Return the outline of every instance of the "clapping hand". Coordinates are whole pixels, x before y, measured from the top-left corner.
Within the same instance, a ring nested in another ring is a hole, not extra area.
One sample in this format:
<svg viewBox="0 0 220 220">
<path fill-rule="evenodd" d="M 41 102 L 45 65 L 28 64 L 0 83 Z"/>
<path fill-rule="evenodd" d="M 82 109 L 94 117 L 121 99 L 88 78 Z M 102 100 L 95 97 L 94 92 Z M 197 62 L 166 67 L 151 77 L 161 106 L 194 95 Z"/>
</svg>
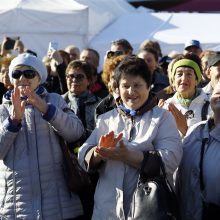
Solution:
<svg viewBox="0 0 220 220">
<path fill-rule="evenodd" d="M 113 131 L 109 132 L 108 134 L 104 135 L 102 135 L 99 142 L 99 146 L 101 147 L 110 148 L 115 147 L 121 138 L 122 138 L 123 134 L 121 132 L 116 138 Z"/>
<path fill-rule="evenodd" d="M 99 143 L 95 151 L 98 156 L 104 160 L 116 160 L 123 161 L 124 158 L 126 158 L 126 155 L 128 151 L 124 143 L 121 139 L 122 139 L 123 134 L 121 133 L 115 137 L 114 132 L 112 131 L 107 134 L 102 136 L 101 137 Z M 116 147 L 116 146 L 119 142 L 119 147 Z"/>
</svg>

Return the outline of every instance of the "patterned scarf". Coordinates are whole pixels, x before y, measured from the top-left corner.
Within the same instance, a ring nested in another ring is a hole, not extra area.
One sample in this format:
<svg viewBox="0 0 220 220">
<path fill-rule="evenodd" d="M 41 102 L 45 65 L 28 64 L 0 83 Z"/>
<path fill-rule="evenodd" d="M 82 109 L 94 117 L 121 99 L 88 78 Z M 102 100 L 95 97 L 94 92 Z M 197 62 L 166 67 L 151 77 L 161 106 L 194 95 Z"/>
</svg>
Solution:
<svg viewBox="0 0 220 220">
<path fill-rule="evenodd" d="M 183 98 L 181 94 L 178 92 L 177 91 L 174 95 L 177 99 L 181 105 L 187 108 L 189 107 L 192 101 L 193 100 L 200 94 L 201 90 L 197 89 L 196 88 L 195 94 L 190 98 Z"/>
</svg>

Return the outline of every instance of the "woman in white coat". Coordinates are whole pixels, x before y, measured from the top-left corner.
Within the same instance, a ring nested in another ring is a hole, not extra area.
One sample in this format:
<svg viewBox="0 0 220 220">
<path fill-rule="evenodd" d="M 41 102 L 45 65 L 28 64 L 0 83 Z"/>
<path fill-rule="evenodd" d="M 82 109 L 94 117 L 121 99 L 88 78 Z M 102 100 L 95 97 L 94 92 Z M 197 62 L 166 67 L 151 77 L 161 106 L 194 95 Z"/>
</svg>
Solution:
<svg viewBox="0 0 220 220">
<path fill-rule="evenodd" d="M 144 60 L 135 56 L 127 56 L 119 65 L 116 69 L 114 77 L 117 82 L 121 101 L 117 108 L 103 114 L 98 117 L 96 127 L 91 135 L 79 150 L 79 160 L 81 164 L 85 169 L 92 170 L 97 169 L 100 174 L 99 180 L 97 184 L 94 200 L 93 220 L 99 220 L 118 219 L 122 220 L 127 218 L 133 193 L 137 184 L 138 176 L 141 163 L 143 159 L 143 152 L 149 152 L 149 159 L 146 168 L 147 176 L 153 176 L 159 173 L 159 166 L 158 159 L 154 152 L 155 150 L 159 151 L 165 165 L 166 171 L 171 183 L 173 174 L 179 164 L 182 155 L 181 140 L 172 114 L 165 110 L 157 107 L 157 100 L 150 94 L 151 76 L 150 72 Z"/>
<path fill-rule="evenodd" d="M 171 74 L 170 74 L 172 85 L 176 92 L 173 96 L 165 101 L 160 100 L 159 105 L 167 109 L 172 113 L 175 118 L 180 134 L 184 137 L 189 127 L 203 120 L 206 120 L 211 114 L 209 106 L 209 98 L 202 89 L 198 88 L 198 86 L 202 78 L 202 73 L 201 62 L 200 58 L 196 55 L 191 53 L 183 56 L 178 57 L 175 61 L 172 62 L 171 70 Z"/>
</svg>

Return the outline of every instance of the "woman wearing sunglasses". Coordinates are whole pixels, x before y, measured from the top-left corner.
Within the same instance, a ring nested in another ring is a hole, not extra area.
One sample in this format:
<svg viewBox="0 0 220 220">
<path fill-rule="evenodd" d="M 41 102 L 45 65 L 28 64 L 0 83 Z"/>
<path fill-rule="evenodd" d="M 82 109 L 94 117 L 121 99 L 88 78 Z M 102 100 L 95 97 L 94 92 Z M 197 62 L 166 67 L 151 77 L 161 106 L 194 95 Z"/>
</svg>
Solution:
<svg viewBox="0 0 220 220">
<path fill-rule="evenodd" d="M 91 134 L 95 126 L 95 118 L 94 114 L 96 106 L 100 102 L 100 98 L 99 98 L 88 90 L 92 82 L 93 76 L 95 69 L 88 63 L 84 61 L 79 60 L 75 60 L 70 62 L 66 70 L 66 77 L 68 92 L 63 95 L 64 98 L 68 105 L 75 113 L 79 117 L 83 124 L 86 131 L 81 139 L 80 143 L 83 143 L 87 137 Z M 73 151 L 75 149 L 70 149 Z M 77 152 L 77 149 L 74 151 Z M 73 148 L 76 146 L 72 146 Z"/>
<path fill-rule="evenodd" d="M 95 109 L 98 104 L 101 100 L 96 95 L 90 92 L 89 88 L 92 83 L 93 76 L 95 69 L 88 63 L 84 61 L 79 60 L 75 60 L 70 62 L 66 70 L 66 77 L 68 92 L 63 95 L 64 98 L 68 105 L 76 114 L 82 122 L 84 126 L 85 131 L 82 137 L 77 142 L 71 143 L 69 146 L 72 153 L 78 154 L 78 149 L 85 141 L 91 133 L 95 127 Z M 91 220 L 91 214 L 93 207 L 93 190 L 89 191 L 85 191 L 81 196 L 81 200 L 83 204 L 85 216 L 86 220 Z M 97 174 L 95 174 L 91 177 L 94 179 L 94 185 L 96 184 Z"/>
<path fill-rule="evenodd" d="M 79 138 L 82 134 L 84 130 L 81 122 L 72 111 L 68 110 L 68 106 L 64 100 L 60 95 L 53 93 L 48 93 L 41 84 L 45 82 L 47 75 L 47 71 L 41 60 L 30 54 L 24 53 L 13 59 L 9 67 L 9 74 L 10 80 L 14 87 L 12 91 L 7 92 L 4 96 L 3 103 L 0 107 L 0 204 L 1 202 L 0 216 L 6 219 L 80 219 L 83 214 L 82 206 L 79 197 L 74 194 L 71 195 L 66 185 L 63 170 L 63 159 L 58 137 L 56 133 L 63 137 L 66 141 L 73 141 Z"/>
</svg>

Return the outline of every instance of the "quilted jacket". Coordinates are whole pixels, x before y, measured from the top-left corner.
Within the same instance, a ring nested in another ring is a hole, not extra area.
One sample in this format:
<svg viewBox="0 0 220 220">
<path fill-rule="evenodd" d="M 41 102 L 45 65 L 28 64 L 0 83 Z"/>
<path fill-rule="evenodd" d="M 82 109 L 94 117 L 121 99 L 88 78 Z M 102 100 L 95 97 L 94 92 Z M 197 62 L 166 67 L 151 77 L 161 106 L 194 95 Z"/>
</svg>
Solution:
<svg viewBox="0 0 220 220">
<path fill-rule="evenodd" d="M 0 216 L 4 219 L 25 219 L 30 220 L 35 219 L 56 220 L 72 218 L 82 215 L 82 206 L 78 196 L 70 193 L 66 185 L 63 164 L 63 158 L 57 135 L 55 134 L 55 130 L 65 139 L 69 141 L 73 141 L 79 138 L 84 131 L 83 125 L 73 112 L 64 112 L 63 109 L 68 107 L 63 98 L 58 94 L 45 92 L 42 96 L 49 104 L 48 112 L 44 115 L 31 105 L 26 106 L 25 112 L 20 126 L 16 126 L 12 125 L 9 116 L 12 109 L 12 105 L 10 105 L 10 100 L 5 100 L 0 107 Z"/>
</svg>

